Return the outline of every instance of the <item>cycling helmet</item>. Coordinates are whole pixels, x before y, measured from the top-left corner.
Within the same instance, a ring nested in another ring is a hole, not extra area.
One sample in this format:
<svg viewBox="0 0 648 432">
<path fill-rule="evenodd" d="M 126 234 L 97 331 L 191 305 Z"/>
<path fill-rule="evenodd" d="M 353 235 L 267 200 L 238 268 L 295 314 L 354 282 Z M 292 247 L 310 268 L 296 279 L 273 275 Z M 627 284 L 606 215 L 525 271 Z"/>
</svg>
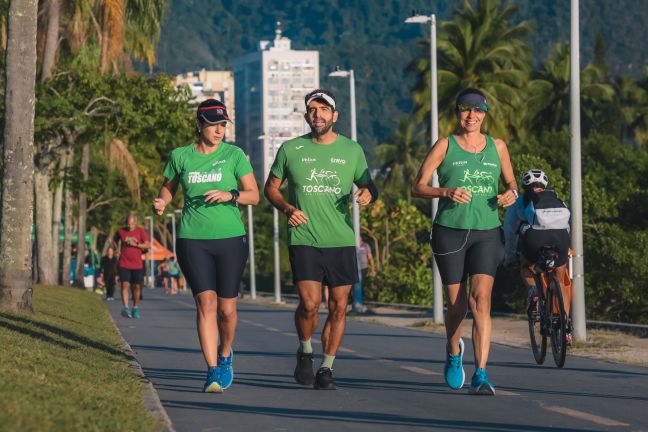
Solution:
<svg viewBox="0 0 648 432">
<path fill-rule="evenodd" d="M 522 178 L 522 182 L 523 186 L 527 187 L 532 184 L 537 183 L 541 184 L 543 188 L 547 188 L 546 187 L 548 183 L 548 178 L 545 172 L 539 169 L 531 169 L 524 174 Z"/>
</svg>

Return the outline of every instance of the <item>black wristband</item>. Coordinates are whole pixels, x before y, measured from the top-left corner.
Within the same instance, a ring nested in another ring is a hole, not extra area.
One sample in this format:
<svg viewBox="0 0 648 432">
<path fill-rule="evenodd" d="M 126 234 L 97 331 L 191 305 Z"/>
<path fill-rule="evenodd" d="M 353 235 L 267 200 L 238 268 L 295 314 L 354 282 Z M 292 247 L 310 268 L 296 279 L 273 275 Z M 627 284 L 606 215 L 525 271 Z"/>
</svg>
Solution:
<svg viewBox="0 0 648 432">
<path fill-rule="evenodd" d="M 238 190 L 234 189 L 229 191 L 231 193 L 232 197 L 230 201 L 234 203 L 237 202 L 240 196 L 240 192 Z"/>
</svg>

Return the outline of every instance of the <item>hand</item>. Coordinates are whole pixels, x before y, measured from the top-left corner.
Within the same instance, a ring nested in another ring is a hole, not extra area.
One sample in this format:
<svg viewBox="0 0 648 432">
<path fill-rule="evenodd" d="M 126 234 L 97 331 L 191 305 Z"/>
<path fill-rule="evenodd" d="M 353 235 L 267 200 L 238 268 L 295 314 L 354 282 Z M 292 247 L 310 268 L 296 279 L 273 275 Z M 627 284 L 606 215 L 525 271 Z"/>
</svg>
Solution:
<svg viewBox="0 0 648 432">
<path fill-rule="evenodd" d="M 448 188 L 447 197 L 456 202 L 460 204 L 466 204 L 471 201 L 472 193 L 468 190 L 461 188 Z"/>
<path fill-rule="evenodd" d="M 370 272 L 370 276 L 373 278 L 377 277 L 376 276 L 376 271 L 373 269 L 371 269 Z"/>
<path fill-rule="evenodd" d="M 294 208 L 286 213 L 288 218 L 288 222 L 291 226 L 296 227 L 300 225 L 308 223 L 308 217 L 300 209 Z"/>
<path fill-rule="evenodd" d="M 164 199 L 160 198 L 156 198 L 153 202 L 152 207 L 153 212 L 157 214 L 158 215 L 162 215 L 164 212 L 166 206 L 166 202 Z"/>
<path fill-rule="evenodd" d="M 359 205 L 364 207 L 371 203 L 372 199 L 373 198 L 371 193 L 368 188 L 364 187 L 362 187 L 357 190 L 354 196 Z"/>
<path fill-rule="evenodd" d="M 507 190 L 505 193 L 497 195 L 497 199 L 498 205 L 500 205 L 506 208 L 514 204 L 516 200 L 516 196 L 515 195 L 511 190 Z"/>
<path fill-rule="evenodd" d="M 204 193 L 205 198 L 205 202 L 210 203 L 222 203 L 231 201 L 233 197 L 231 193 L 229 192 L 217 190 L 211 190 Z"/>
</svg>

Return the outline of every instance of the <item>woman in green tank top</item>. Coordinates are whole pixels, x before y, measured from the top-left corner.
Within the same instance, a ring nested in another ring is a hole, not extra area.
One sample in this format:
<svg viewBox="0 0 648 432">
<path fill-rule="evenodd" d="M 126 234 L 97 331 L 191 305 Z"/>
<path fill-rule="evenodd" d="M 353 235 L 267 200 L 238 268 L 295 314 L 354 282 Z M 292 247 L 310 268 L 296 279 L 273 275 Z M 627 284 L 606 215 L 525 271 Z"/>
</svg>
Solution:
<svg viewBox="0 0 648 432">
<path fill-rule="evenodd" d="M 448 341 L 444 374 L 447 384 L 454 389 L 462 388 L 465 380 L 465 372 L 462 365 L 464 346 L 461 336 L 461 326 L 469 306 L 473 314 L 473 342 L 476 370 L 472 378 L 469 393 L 494 395 L 495 391 L 486 374 L 491 334 L 490 303 L 495 274 L 503 255 L 503 245 L 497 206 L 509 207 L 517 199 L 517 186 L 505 141 L 482 134 L 481 127 L 488 111 L 487 99 L 480 90 L 466 89 L 458 95 L 456 102 L 457 133 L 438 140 L 426 156 L 412 187 L 413 196 L 439 199 L 438 211 L 435 217 L 431 239 L 434 255 L 446 293 L 447 309 L 445 320 Z M 436 170 L 439 178 L 439 187 L 428 186 Z M 499 192 L 500 177 L 504 185 L 504 192 Z M 470 300 L 467 293 L 468 277 L 470 277 Z"/>
</svg>

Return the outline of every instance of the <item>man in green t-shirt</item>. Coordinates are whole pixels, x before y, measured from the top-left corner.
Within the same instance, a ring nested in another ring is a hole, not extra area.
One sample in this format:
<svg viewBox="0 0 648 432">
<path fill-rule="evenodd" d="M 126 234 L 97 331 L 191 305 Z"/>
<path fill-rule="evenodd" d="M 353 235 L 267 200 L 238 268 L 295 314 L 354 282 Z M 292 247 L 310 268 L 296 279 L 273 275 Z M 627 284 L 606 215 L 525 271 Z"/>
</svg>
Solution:
<svg viewBox="0 0 648 432">
<path fill-rule="evenodd" d="M 295 314 L 295 322 L 300 342 L 294 376 L 297 382 L 304 385 L 312 385 L 317 389 L 336 389 L 331 370 L 334 359 L 344 334 L 347 304 L 351 286 L 358 281 L 356 246 L 349 206 L 351 199 L 356 199 L 360 206 L 366 206 L 377 198 L 378 192 L 372 181 L 363 151 L 359 144 L 333 131 L 332 125 L 339 119 L 334 97 L 329 91 L 317 89 L 305 96 L 306 109 L 305 118 L 312 131 L 308 134 L 285 142 L 278 151 L 265 187 L 265 194 L 274 206 L 288 216 L 289 250 L 293 278 L 299 292 L 300 302 Z M 311 337 L 317 325 L 319 306 L 321 302 L 322 283 L 331 288 L 328 302 L 329 314 L 322 332 L 322 341 L 324 357 L 316 376 L 313 371 L 313 356 Z M 279 186 L 288 181 L 288 198 L 283 196 Z M 353 197 L 351 192 L 354 182 L 359 188 Z"/>
</svg>

